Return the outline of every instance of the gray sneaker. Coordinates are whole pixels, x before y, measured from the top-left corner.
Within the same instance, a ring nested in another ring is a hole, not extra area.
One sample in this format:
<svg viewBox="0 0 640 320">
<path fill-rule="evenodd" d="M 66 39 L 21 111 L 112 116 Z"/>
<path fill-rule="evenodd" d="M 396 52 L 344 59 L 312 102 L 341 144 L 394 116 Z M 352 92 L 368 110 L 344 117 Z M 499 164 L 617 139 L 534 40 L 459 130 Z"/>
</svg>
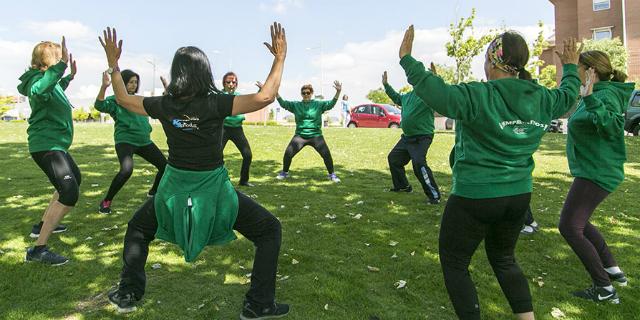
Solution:
<svg viewBox="0 0 640 320">
<path fill-rule="evenodd" d="M 58 266 L 66 264 L 70 260 L 63 256 L 57 254 L 50 251 L 46 248 L 37 253 L 34 248 L 27 249 L 25 261 L 32 262 L 41 262 L 41 263 L 53 266 Z"/>
</svg>

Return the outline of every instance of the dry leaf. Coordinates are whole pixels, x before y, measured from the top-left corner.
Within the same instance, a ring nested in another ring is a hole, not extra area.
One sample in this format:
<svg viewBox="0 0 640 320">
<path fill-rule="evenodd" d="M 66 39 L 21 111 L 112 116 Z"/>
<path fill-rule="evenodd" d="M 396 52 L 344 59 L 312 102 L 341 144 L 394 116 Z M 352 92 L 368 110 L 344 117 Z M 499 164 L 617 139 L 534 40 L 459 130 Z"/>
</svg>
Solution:
<svg viewBox="0 0 640 320">
<path fill-rule="evenodd" d="M 360 205 L 364 203 L 365 202 L 361 200 L 356 203 L 359 205 Z"/>
<path fill-rule="evenodd" d="M 355 219 L 360 219 L 362 216 L 362 214 L 356 214 L 356 215 L 352 217 Z"/>
<path fill-rule="evenodd" d="M 566 315 L 559 309 L 555 307 L 553 307 L 551 313 L 552 317 L 556 319 L 564 318 Z"/>
<path fill-rule="evenodd" d="M 325 304 L 324 307 L 325 310 L 329 310 L 329 305 L 327 304 Z"/>
<path fill-rule="evenodd" d="M 413 251 L 409 254 L 412 256 L 416 255 L 415 254 L 415 251 Z"/>
<path fill-rule="evenodd" d="M 372 266 L 367 266 L 367 269 L 371 272 L 379 272 L 380 270 L 379 268 Z"/>
<path fill-rule="evenodd" d="M 161 264 L 160 263 L 156 263 L 152 265 L 152 269 L 156 270 L 161 268 Z"/>
<path fill-rule="evenodd" d="M 295 265 L 299 263 L 299 261 L 295 259 L 292 259 L 292 265 Z"/>
<path fill-rule="evenodd" d="M 397 289 L 401 289 L 405 287 L 407 283 L 407 282 L 403 280 L 399 280 L 394 284 L 396 288 Z"/>
<path fill-rule="evenodd" d="M 101 242 L 97 245 L 99 246 L 103 246 L 104 244 L 105 243 Z"/>
<path fill-rule="evenodd" d="M 331 220 L 335 220 L 337 216 L 335 215 L 330 214 L 326 214 L 325 217 Z"/>
<path fill-rule="evenodd" d="M 396 259 L 398 257 L 396 253 L 394 251 L 394 253 L 391 257 L 392 259 Z"/>
<path fill-rule="evenodd" d="M 389 244 L 389 246 L 395 246 L 399 243 L 396 241 L 390 241 Z"/>
</svg>

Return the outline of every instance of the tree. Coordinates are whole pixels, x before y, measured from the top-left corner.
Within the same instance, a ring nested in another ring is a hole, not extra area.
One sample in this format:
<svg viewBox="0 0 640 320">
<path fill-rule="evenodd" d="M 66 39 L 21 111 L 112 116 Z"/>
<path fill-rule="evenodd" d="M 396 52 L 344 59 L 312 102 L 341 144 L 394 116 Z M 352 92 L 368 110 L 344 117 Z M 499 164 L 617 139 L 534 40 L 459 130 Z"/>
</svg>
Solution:
<svg viewBox="0 0 640 320">
<path fill-rule="evenodd" d="M 473 8 L 470 16 L 459 20 L 457 24 L 450 23 L 449 32 L 452 41 L 446 43 L 446 47 L 447 55 L 455 60 L 455 69 L 453 80 L 453 84 L 470 80 L 471 72 L 471 63 L 474 57 L 478 55 L 481 51 L 495 36 L 493 31 L 478 38 L 475 37 L 474 32 L 473 21 L 476 15 L 476 10 Z"/>
<path fill-rule="evenodd" d="M 90 119 L 94 121 L 98 121 L 100 120 L 100 116 L 101 112 L 97 110 L 94 106 L 91 106 L 89 112 L 88 120 L 89 119 Z"/>
<path fill-rule="evenodd" d="M 7 96 L 0 96 L 0 116 L 12 109 L 13 109 L 15 105 L 15 101 L 13 97 Z"/>
<path fill-rule="evenodd" d="M 455 82 L 455 68 L 451 66 L 440 64 L 435 64 L 437 73 L 444 81 L 445 83 L 450 84 L 454 84 Z"/>
<path fill-rule="evenodd" d="M 584 39 L 583 42 L 583 51 L 596 50 L 602 51 L 608 54 L 610 58 L 613 68 L 620 71 L 627 73 L 627 63 L 628 55 L 627 51 L 620 38 L 617 37 L 612 39 L 604 39 L 600 40 Z"/>
<path fill-rule="evenodd" d="M 72 119 L 76 121 L 85 121 L 88 119 L 89 115 L 84 109 L 80 107 L 73 110 L 72 115 Z"/>
<path fill-rule="evenodd" d="M 536 39 L 532 45 L 532 49 L 530 52 L 530 58 L 529 62 L 525 68 L 529 72 L 530 72 L 533 78 L 538 78 L 541 74 L 541 69 L 546 62 L 539 58 L 545 50 L 549 47 L 549 43 L 546 40 L 544 36 L 544 24 L 541 20 L 538 23 L 539 30 L 538 35 Z"/>
<path fill-rule="evenodd" d="M 557 85 L 556 78 L 556 74 L 557 70 L 555 65 L 548 65 L 541 70 L 539 75 L 538 76 L 538 80 L 539 84 L 551 89 L 551 88 L 555 88 Z"/>
<path fill-rule="evenodd" d="M 392 100 L 388 97 L 384 89 L 385 88 L 376 88 L 378 89 L 370 90 L 366 97 L 368 99 L 372 102 L 374 103 L 381 104 L 394 104 Z M 407 85 L 403 87 L 398 91 L 401 94 L 405 94 L 411 91 L 412 89 L 411 85 Z"/>
</svg>

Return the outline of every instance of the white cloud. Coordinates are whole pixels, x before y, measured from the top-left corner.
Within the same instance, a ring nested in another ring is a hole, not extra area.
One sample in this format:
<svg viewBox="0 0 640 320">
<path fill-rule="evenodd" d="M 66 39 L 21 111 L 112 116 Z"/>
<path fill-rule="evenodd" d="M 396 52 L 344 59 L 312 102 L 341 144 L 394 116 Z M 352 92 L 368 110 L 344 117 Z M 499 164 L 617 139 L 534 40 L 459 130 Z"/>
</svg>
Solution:
<svg viewBox="0 0 640 320">
<path fill-rule="evenodd" d="M 54 21 L 48 21 L 44 22 L 30 21 L 25 24 L 26 29 L 37 35 L 57 42 L 63 35 L 70 39 L 82 40 L 92 38 L 90 39 L 95 39 L 97 35 L 95 31 L 80 22 L 65 20 L 58 20 Z"/>
<path fill-rule="evenodd" d="M 259 6 L 260 10 L 265 11 L 270 11 L 274 12 L 278 14 L 285 14 L 291 7 L 298 8 L 303 8 L 303 0 L 273 0 L 268 3 L 261 2 Z"/>
</svg>

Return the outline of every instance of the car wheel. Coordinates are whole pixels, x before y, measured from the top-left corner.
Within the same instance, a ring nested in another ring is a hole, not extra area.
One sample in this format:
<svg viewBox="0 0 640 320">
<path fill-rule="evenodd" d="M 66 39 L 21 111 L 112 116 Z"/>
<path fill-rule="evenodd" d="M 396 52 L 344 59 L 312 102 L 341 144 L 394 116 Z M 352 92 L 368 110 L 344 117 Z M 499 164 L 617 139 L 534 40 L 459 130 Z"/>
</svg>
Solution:
<svg viewBox="0 0 640 320">
<path fill-rule="evenodd" d="M 632 128 L 631 132 L 633 135 L 634 136 L 638 136 L 640 133 L 640 123 L 636 123 Z"/>
<path fill-rule="evenodd" d="M 350 128 L 357 128 L 357 127 L 356 123 L 352 122 L 350 122 L 347 127 Z"/>
<path fill-rule="evenodd" d="M 391 123 L 389 126 L 389 128 L 395 129 L 399 128 L 399 125 L 396 123 Z"/>
</svg>

